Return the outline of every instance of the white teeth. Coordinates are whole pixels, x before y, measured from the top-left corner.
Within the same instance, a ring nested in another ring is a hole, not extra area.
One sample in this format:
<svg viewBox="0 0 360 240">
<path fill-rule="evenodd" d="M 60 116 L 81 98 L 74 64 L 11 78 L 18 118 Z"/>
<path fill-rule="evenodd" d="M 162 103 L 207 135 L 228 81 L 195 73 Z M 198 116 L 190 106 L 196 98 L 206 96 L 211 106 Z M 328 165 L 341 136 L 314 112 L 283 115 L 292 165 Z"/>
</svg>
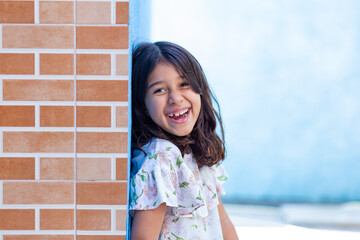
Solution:
<svg viewBox="0 0 360 240">
<path fill-rule="evenodd" d="M 189 109 L 185 109 L 187 110 L 184 110 L 181 112 L 174 114 L 168 114 L 169 118 L 170 117 L 176 116 L 177 117 L 186 113 L 186 111 L 187 113 Z"/>
</svg>

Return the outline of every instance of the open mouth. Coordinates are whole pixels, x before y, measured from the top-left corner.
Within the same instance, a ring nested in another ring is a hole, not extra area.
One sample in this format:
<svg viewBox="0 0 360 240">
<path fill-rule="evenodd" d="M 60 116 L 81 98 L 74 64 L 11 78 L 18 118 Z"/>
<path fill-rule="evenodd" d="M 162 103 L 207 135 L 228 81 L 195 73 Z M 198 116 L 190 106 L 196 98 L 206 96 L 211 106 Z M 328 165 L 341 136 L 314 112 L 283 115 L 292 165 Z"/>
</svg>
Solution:
<svg viewBox="0 0 360 240">
<path fill-rule="evenodd" d="M 189 110 L 190 109 L 185 109 L 187 110 L 184 110 L 175 114 L 168 114 L 168 117 L 175 120 L 180 120 L 186 118 L 188 114 Z"/>
</svg>

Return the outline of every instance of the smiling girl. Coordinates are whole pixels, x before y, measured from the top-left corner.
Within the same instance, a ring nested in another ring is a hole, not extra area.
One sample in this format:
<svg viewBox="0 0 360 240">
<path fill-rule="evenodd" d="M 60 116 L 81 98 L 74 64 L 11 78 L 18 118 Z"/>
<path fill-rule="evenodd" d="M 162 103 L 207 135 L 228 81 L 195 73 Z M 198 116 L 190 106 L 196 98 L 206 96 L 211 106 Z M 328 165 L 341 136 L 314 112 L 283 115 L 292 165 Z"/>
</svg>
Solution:
<svg viewBox="0 0 360 240">
<path fill-rule="evenodd" d="M 175 44 L 167 42 L 158 42 L 154 43 L 143 43 L 137 46 L 133 52 L 132 67 L 132 147 L 131 190 L 130 210 L 133 217 L 131 239 L 172 239 L 176 240 L 199 239 L 203 240 L 222 239 L 238 239 L 234 227 L 224 209 L 219 196 L 225 194 L 222 185 L 227 178 L 226 171 L 220 163 L 225 157 L 225 149 L 221 117 L 213 107 L 212 102 L 218 103 L 211 92 L 201 67 L 195 58 L 185 49 Z M 215 131 L 217 123 L 221 132 L 221 138 Z"/>
</svg>

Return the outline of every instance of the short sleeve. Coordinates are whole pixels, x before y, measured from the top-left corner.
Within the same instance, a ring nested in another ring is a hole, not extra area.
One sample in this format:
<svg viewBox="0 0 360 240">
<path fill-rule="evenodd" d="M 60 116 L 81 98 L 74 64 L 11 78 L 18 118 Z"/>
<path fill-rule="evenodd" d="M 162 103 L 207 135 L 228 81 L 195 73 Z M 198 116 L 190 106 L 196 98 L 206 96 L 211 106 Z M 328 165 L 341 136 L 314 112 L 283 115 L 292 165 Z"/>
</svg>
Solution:
<svg viewBox="0 0 360 240">
<path fill-rule="evenodd" d="M 145 210 L 154 209 L 163 203 L 172 208 L 173 214 L 180 217 L 203 217 L 208 215 L 208 210 L 207 193 L 196 175 L 195 177 L 191 164 L 192 157 L 182 157 L 180 150 L 174 144 L 162 139 L 158 139 L 147 147 L 147 155 L 143 156 L 146 158 L 136 174 L 131 178 L 130 197 L 130 210 Z"/>
<path fill-rule="evenodd" d="M 211 167 L 211 168 L 213 172 L 215 177 L 215 181 L 216 191 L 218 194 L 219 195 L 225 195 L 225 191 L 223 187 L 223 183 L 228 179 L 228 175 L 223 165 L 221 164 L 217 164 Z"/>
<path fill-rule="evenodd" d="M 176 198 L 174 197 L 176 194 L 176 172 L 173 164 L 174 160 L 178 154 L 176 149 L 169 143 L 165 145 L 152 144 L 148 147 L 149 151 L 144 158 L 143 163 L 136 174 L 131 179 L 130 209 L 137 210 L 142 210 L 153 209 L 160 205 L 161 203 L 166 202 L 168 206 L 176 206 Z"/>
</svg>

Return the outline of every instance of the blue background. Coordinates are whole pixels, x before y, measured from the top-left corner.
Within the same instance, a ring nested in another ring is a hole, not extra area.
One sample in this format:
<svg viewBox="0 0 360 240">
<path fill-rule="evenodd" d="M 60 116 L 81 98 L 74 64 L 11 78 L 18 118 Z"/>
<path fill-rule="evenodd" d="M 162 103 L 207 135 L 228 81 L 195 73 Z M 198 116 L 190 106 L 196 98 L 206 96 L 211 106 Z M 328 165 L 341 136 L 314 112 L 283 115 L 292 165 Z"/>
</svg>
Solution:
<svg viewBox="0 0 360 240">
<path fill-rule="evenodd" d="M 230 176 L 225 186 L 227 193 L 223 201 L 248 202 L 331 202 L 360 201 L 360 18 L 360 2 L 355 0 L 336 1 L 304 0 L 288 1 L 274 0 L 270 1 L 252 0 L 245 1 L 185 0 L 180 1 L 152 0 L 151 9 L 151 28 L 150 37 L 152 41 L 165 40 L 172 41 L 185 47 L 198 58 L 220 103 L 225 126 L 228 155 L 224 163 Z"/>
</svg>

